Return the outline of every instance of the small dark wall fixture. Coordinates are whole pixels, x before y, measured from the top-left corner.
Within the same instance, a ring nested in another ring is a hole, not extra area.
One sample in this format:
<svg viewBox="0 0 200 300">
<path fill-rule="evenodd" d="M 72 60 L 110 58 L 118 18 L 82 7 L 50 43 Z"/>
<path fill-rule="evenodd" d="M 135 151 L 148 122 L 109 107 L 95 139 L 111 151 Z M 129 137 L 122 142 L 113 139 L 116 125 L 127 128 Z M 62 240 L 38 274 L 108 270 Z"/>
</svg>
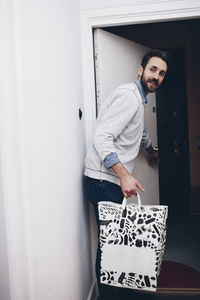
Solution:
<svg viewBox="0 0 200 300">
<path fill-rule="evenodd" d="M 82 111 L 79 107 L 79 118 L 81 121 L 82 117 Z"/>
</svg>

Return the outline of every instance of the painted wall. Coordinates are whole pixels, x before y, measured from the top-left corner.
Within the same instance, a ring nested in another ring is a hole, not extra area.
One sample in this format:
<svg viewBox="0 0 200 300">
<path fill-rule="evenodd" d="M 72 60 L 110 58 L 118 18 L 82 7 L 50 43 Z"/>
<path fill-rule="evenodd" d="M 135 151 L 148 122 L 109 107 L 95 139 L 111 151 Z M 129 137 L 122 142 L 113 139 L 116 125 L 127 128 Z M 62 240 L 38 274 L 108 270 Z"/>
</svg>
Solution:
<svg viewBox="0 0 200 300">
<path fill-rule="evenodd" d="M 0 290 L 0 299 L 9 300 L 9 290 L 13 300 L 67 300 L 86 300 L 92 283 L 91 258 L 88 207 L 84 194 L 82 178 L 85 153 L 84 118 L 79 121 L 79 108 L 82 109 L 82 86 L 80 36 L 80 5 L 78 0 L 72 1 L 34 0 L 8 1 L 2 1 L 5 22 L 2 34 L 5 44 L 4 63 L 2 59 L 0 74 L 3 91 L 1 101 L 1 138 L 2 153 L 1 157 L 2 167 L 2 188 L 5 193 L 1 199 L 0 208 L 5 204 L 5 225 L 2 215 L 4 211 L 0 209 L 0 242 L 2 252 L 0 256 L 1 276 L 1 285 L 5 283 L 4 288 Z M 5 238 L 8 230 L 8 243 Z M 10 275 L 8 279 L 8 271 L 10 267 Z M 10 263 L 8 268 L 7 255 Z"/>
<path fill-rule="evenodd" d="M 5 168 L 4 167 L 5 163 L 4 159 L 5 157 L 5 153 L 9 154 L 6 150 L 6 146 L 3 142 L 9 139 L 9 129 L 6 125 L 5 115 L 6 105 L 9 101 L 8 92 L 9 85 L 8 81 L 9 65 L 10 58 L 9 56 L 8 37 L 8 16 L 5 12 L 5 2 L 0 0 L 0 299 L 5 300 L 11 300 L 9 271 L 8 248 L 8 238 L 7 233 L 8 231 L 6 221 L 6 208 L 5 210 L 6 202 L 6 198 L 7 194 L 5 190 L 6 180 L 6 175 L 4 172 Z"/>
<path fill-rule="evenodd" d="M 1 251 L 0 258 L 1 274 L 0 299 L 7 300 L 56 300 L 83 300 L 87 299 L 92 280 L 88 208 L 84 195 L 82 179 L 83 164 L 85 153 L 84 120 L 80 121 L 78 117 L 78 111 L 82 106 L 82 88 L 80 48 L 80 12 L 79 1 L 15 0 L 2 0 L 0 4 L 0 135 L 1 142 L 0 155 L 1 176 L 0 181 L 1 192 L 0 213 L 1 224 L 0 239 Z M 91 8 L 97 6 L 104 8 L 108 5 L 107 1 L 99 1 L 81 0 L 82 9 Z M 109 2 L 110 7 L 122 4 L 122 0 L 113 0 Z M 133 4 L 132 1 L 125 1 L 122 5 Z M 153 9 L 150 0 L 148 8 Z M 140 0 L 133 2 L 139 5 Z M 190 1 L 191 6 L 195 1 Z"/>
<path fill-rule="evenodd" d="M 6 230 L 5 217 L 5 213 L 3 199 L 2 181 L 2 177 L 0 173 L 0 299 L 5 300 L 10 300 L 10 295 L 9 276 L 8 257 L 7 247 Z"/>
<path fill-rule="evenodd" d="M 115 13 L 115 9 L 119 8 L 120 7 L 123 11 L 127 9 L 125 8 L 129 6 L 134 6 L 134 10 L 137 11 L 149 12 L 151 13 L 153 9 L 158 9 L 161 11 L 160 12 L 166 9 L 167 12 L 170 9 L 185 9 L 191 11 L 193 8 L 198 10 L 199 6 L 198 0 L 191 0 L 190 2 L 186 1 L 174 0 L 108 0 L 110 1 L 104 0 L 80 0 L 81 2 L 81 8 L 84 10 L 90 10 L 103 9 L 107 9 L 111 8 L 112 9 L 111 14 Z M 162 6 L 162 10 L 160 10 L 160 9 L 161 4 Z M 181 17 L 180 15 L 179 13 L 179 17 Z"/>
<path fill-rule="evenodd" d="M 110 0 L 108 4 L 108 1 L 104 0 L 100 1 L 98 0 L 92 1 L 94 0 L 81 0 L 81 7 L 83 8 L 87 8 L 88 10 L 88 8 L 92 9 L 96 7 L 100 7 L 104 8 L 108 6 L 117 5 L 122 5 L 122 2 L 125 6 L 126 5 L 130 4 L 129 5 L 133 4 L 133 2 L 138 2 L 137 0 L 135 1 L 128 0 L 124 1 L 120 0 Z"/>
<path fill-rule="evenodd" d="M 139 0 L 108 0 L 110 1 L 104 0 L 100 0 L 102 1 L 96 0 L 81 0 L 81 8 L 86 9 L 106 8 L 111 7 L 115 7 L 119 6 L 122 7 L 124 6 L 139 5 L 143 6 L 145 3 L 145 5 L 149 5 L 150 10 L 152 9 L 150 8 L 154 3 L 154 1 L 156 5 L 158 1 L 152 0 L 147 0 L 143 1 Z M 159 5 L 163 3 L 161 2 L 166 2 L 166 0 L 159 0 Z M 173 0 L 168 0 L 168 2 L 176 2 Z"/>
<path fill-rule="evenodd" d="M 36 284 L 38 292 L 37 299 L 61 300 L 68 299 L 78 300 L 87 298 L 91 279 L 90 246 L 87 209 L 82 190 L 82 175 L 84 156 L 84 131 L 83 120 L 80 121 L 78 116 L 79 108 L 82 108 L 82 95 L 80 48 L 79 1 L 37 1 L 27 0 L 22 2 L 22 35 L 24 98 L 24 122 L 25 136 L 24 145 L 26 154 L 27 172 L 29 177 L 31 218 L 34 250 Z"/>
</svg>

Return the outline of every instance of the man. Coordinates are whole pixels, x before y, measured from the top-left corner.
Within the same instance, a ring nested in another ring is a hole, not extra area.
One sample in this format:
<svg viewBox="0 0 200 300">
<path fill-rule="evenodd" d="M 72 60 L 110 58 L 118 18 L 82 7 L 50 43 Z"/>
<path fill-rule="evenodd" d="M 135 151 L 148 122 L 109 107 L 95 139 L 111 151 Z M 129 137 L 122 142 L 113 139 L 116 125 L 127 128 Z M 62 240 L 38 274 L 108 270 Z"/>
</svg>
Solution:
<svg viewBox="0 0 200 300">
<path fill-rule="evenodd" d="M 88 197 L 90 201 L 94 204 L 97 224 L 99 231 L 98 204 L 99 201 L 112 201 L 116 203 L 122 203 L 123 198 L 130 198 L 133 194 L 137 195 L 137 188 L 144 192 L 144 189 L 139 181 L 132 176 L 134 161 L 138 154 L 141 143 L 146 150 L 149 156 L 149 160 L 152 164 L 158 162 L 158 157 L 153 148 L 144 120 L 144 105 L 147 101 L 146 97 L 148 93 L 155 92 L 162 82 L 167 71 L 168 56 L 166 52 L 156 50 L 152 50 L 143 57 L 139 72 L 138 79 L 134 82 L 120 86 L 112 92 L 102 104 L 97 121 L 92 145 L 87 154 L 85 165 L 85 172 Z M 97 281 L 99 286 L 100 299 L 107 300 L 118 296 L 121 292 L 120 300 L 125 294 L 125 289 L 119 289 L 100 284 L 100 249 L 98 244 L 96 266 Z M 113 294 L 117 291 L 117 295 Z"/>
</svg>

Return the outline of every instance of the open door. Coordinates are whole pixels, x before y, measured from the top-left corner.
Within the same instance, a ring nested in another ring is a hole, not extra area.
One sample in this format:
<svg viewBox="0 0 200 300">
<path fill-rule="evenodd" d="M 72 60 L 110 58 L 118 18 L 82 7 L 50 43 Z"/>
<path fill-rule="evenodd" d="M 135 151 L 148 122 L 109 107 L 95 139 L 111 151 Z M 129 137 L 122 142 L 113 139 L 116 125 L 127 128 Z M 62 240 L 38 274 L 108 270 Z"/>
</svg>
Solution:
<svg viewBox="0 0 200 300">
<path fill-rule="evenodd" d="M 151 49 L 144 46 L 100 29 L 94 29 L 94 36 L 95 59 L 96 79 L 97 107 L 97 114 L 100 105 L 112 90 L 122 84 L 128 83 L 137 79 L 139 68 L 143 55 Z M 147 161 L 146 152 L 141 149 L 138 158 L 137 158 L 133 172 L 133 176 L 140 181 L 146 191 L 141 195 L 142 203 L 147 204 L 159 204 L 159 194 L 158 167 L 153 168 L 149 166 Z M 145 117 L 152 141 L 153 145 L 157 147 L 157 134 L 156 105 L 155 94 L 148 94 L 148 104 L 145 105 Z"/>
</svg>

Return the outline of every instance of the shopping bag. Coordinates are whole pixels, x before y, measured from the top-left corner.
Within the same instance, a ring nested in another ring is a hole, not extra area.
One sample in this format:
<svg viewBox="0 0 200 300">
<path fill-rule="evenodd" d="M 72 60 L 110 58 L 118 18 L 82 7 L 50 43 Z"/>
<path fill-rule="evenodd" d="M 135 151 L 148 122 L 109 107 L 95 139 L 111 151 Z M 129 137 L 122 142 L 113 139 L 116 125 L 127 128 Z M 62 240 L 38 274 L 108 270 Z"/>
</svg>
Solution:
<svg viewBox="0 0 200 300">
<path fill-rule="evenodd" d="M 112 202 L 103 201 L 98 203 L 98 207 L 100 224 L 100 247 L 101 253 L 100 282 L 104 284 L 120 287 L 151 291 L 156 291 L 158 278 L 160 270 L 165 247 L 166 235 L 166 221 L 168 213 L 168 207 L 163 205 L 142 205 L 139 194 L 137 193 L 138 204 L 127 204 L 127 200 L 124 198 L 123 203 L 119 204 Z"/>
</svg>

